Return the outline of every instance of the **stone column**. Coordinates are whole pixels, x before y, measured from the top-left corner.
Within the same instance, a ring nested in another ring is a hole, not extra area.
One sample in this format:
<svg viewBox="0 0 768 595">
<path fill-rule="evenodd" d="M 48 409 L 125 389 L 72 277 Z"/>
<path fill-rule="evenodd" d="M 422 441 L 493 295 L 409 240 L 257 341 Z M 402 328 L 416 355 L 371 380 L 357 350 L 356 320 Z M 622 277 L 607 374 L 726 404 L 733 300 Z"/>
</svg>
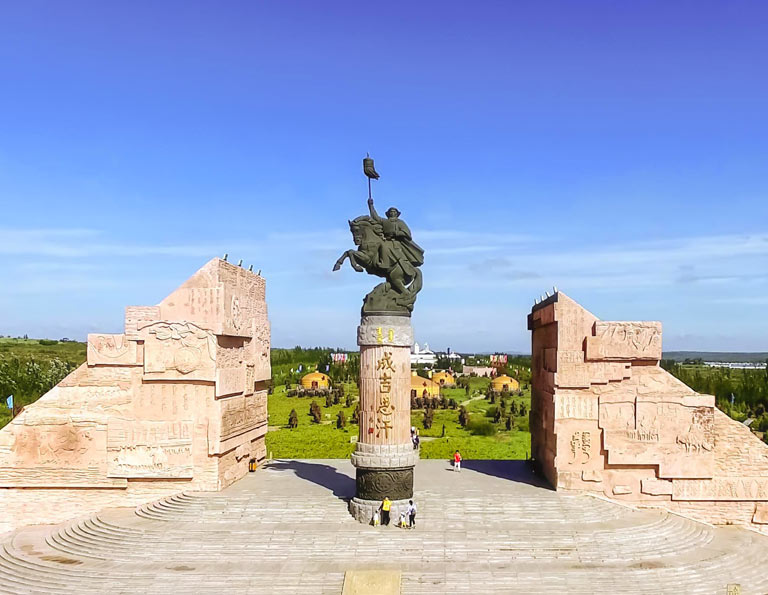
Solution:
<svg viewBox="0 0 768 595">
<path fill-rule="evenodd" d="M 413 333 L 409 315 L 363 314 L 358 331 L 358 344 L 360 348 L 360 411 L 358 444 L 350 459 L 356 468 L 356 496 L 350 501 L 349 510 L 359 522 L 368 523 L 386 495 L 392 501 L 391 518 L 394 523 L 413 495 L 413 469 L 418 459 L 418 451 L 414 450 L 410 435 L 410 348 L 413 342 Z"/>
</svg>

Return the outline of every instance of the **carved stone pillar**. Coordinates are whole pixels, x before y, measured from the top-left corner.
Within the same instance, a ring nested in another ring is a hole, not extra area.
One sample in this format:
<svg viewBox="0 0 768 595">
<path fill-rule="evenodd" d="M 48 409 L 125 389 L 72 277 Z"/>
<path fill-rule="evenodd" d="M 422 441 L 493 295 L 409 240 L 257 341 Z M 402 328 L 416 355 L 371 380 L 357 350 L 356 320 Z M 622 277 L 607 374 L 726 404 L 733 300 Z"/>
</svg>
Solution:
<svg viewBox="0 0 768 595">
<path fill-rule="evenodd" d="M 364 314 L 358 329 L 358 344 L 360 348 L 360 411 L 358 444 L 351 458 L 356 468 L 356 495 L 350 502 L 350 512 L 360 522 L 369 523 L 385 496 L 392 501 L 391 518 L 394 523 L 413 495 L 413 469 L 418 459 L 418 451 L 414 450 L 410 435 L 410 348 L 414 339 L 409 315 L 384 314 L 380 315 Z"/>
</svg>

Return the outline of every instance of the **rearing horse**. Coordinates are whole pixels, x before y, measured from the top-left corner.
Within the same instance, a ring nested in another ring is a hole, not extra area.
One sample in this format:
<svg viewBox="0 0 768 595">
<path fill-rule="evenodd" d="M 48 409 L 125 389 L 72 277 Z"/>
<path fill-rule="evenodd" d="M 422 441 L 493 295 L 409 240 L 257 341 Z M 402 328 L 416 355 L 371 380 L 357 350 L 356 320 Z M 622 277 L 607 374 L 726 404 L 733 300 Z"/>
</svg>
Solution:
<svg viewBox="0 0 768 595">
<path fill-rule="evenodd" d="M 363 271 L 386 279 L 384 291 L 394 290 L 396 294 L 395 301 L 397 305 L 411 309 L 422 284 L 422 272 L 410 262 L 402 252 L 396 240 L 389 240 L 384 237 L 381 223 L 368 216 L 361 216 L 349 222 L 354 242 L 360 250 L 346 250 L 334 264 L 333 271 L 339 270 L 347 257 L 353 269 L 359 272 Z M 393 242 L 395 246 L 392 252 L 398 256 L 391 265 L 386 267 L 382 265 L 381 249 L 385 242 Z"/>
</svg>

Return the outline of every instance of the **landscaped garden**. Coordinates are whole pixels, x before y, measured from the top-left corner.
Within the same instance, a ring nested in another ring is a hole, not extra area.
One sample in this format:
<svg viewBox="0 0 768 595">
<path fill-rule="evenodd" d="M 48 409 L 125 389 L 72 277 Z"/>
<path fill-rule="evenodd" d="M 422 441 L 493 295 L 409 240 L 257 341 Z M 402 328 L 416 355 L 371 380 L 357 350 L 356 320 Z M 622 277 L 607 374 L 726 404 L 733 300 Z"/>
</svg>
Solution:
<svg viewBox="0 0 768 595">
<path fill-rule="evenodd" d="M 511 394 L 497 395 L 494 404 L 486 397 L 491 379 L 468 377 L 469 388 L 441 388 L 441 398 L 448 403 L 452 399 L 456 401 L 456 409 L 444 408 L 440 405 L 431 410 L 432 423 L 430 428 L 424 428 L 425 408 L 412 410 L 411 425 L 418 429 L 421 437 L 421 458 L 449 458 L 456 449 L 460 450 L 466 459 L 526 459 L 530 453 L 530 435 L 528 429 L 528 413 L 530 406 L 530 385 L 523 383 L 522 395 Z M 321 396 L 287 396 L 295 391 L 294 385 L 278 385 L 268 399 L 269 421 L 270 430 L 266 438 L 267 449 L 273 458 L 347 458 L 354 449 L 359 427 L 353 422 L 358 393 L 356 383 L 340 383 L 344 395 L 336 405 Z M 318 423 L 310 413 L 310 405 L 314 400 L 322 412 Z M 494 415 L 503 398 L 506 414 L 494 423 Z M 296 410 L 298 426 L 293 429 L 288 427 L 291 410 Z M 462 405 L 466 410 L 468 418 L 462 427 L 459 419 Z M 340 429 L 337 417 L 341 410 L 347 423 Z M 511 417 L 510 429 L 507 429 L 507 417 Z"/>
</svg>

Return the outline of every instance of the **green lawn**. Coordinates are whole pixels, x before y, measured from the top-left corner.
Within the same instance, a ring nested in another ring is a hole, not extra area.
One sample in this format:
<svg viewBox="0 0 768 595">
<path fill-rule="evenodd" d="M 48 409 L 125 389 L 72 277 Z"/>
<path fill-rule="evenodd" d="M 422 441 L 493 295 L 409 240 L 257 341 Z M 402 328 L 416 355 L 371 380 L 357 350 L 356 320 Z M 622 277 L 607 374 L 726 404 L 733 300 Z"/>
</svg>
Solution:
<svg viewBox="0 0 768 595">
<path fill-rule="evenodd" d="M 271 429 L 266 436 L 267 451 L 275 458 L 346 458 L 355 448 L 354 440 L 358 433 L 358 426 L 350 422 L 354 405 L 348 409 L 342 404 L 326 408 L 324 398 L 315 398 L 323 412 L 325 424 L 315 424 L 309 414 L 309 406 L 313 399 L 304 397 L 287 397 L 285 388 L 281 386 L 268 398 L 269 424 Z M 510 431 L 505 431 L 503 422 L 497 425 L 498 430 L 494 436 L 476 436 L 458 424 L 458 410 L 440 409 L 435 411 L 432 429 L 423 429 L 423 410 L 412 411 L 412 425 L 419 428 L 421 438 L 421 458 L 448 459 L 457 448 L 467 459 L 526 459 L 530 454 L 530 438 L 527 415 L 515 417 L 515 427 Z M 490 380 L 483 378 L 472 378 L 470 384 L 470 395 L 463 389 L 444 389 L 443 393 L 446 398 L 454 398 L 460 403 L 466 403 L 472 421 L 483 419 L 493 421 L 485 413 L 492 406 L 485 398 L 473 399 L 478 391 L 484 391 Z M 289 415 L 292 408 L 296 408 L 299 418 L 299 427 L 293 430 L 287 427 Z M 341 408 L 347 416 L 348 422 L 346 429 L 336 429 L 336 415 Z M 522 397 L 513 397 L 518 406 L 524 403 L 530 409 L 530 388 Z M 353 383 L 344 386 L 357 399 L 357 388 Z M 508 397 L 508 406 L 513 398 Z"/>
<path fill-rule="evenodd" d="M 86 343 L 78 342 L 57 342 L 52 345 L 44 345 L 35 339 L 26 339 L 0 338 L 0 358 L 6 357 L 31 358 L 39 360 L 48 360 L 54 358 L 70 363 L 74 366 L 78 366 L 86 360 Z"/>
</svg>

